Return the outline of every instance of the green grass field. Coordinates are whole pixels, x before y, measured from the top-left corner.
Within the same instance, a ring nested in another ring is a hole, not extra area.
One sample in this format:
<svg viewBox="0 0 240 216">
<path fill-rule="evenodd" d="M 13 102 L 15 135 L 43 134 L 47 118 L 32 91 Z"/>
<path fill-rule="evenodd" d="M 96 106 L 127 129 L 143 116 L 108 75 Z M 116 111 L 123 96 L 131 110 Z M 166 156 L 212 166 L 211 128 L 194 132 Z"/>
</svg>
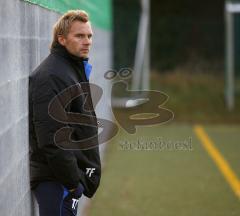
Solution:
<svg viewBox="0 0 240 216">
<path fill-rule="evenodd" d="M 175 116 L 175 121 L 197 123 L 204 123 L 202 124 L 211 123 L 231 123 L 240 124 L 240 78 L 236 79 L 235 85 L 236 89 L 235 100 L 235 109 L 230 112 L 227 109 L 225 102 L 225 78 L 222 74 L 216 75 L 205 73 L 193 73 L 178 69 L 174 72 L 162 74 L 156 72 L 151 74 L 151 89 L 154 89 L 162 91 L 168 95 L 169 99 L 166 105 L 166 107 L 170 109 L 174 112 Z"/>
<path fill-rule="evenodd" d="M 88 216 L 179 216 L 236 216 L 240 215 L 240 199 L 236 195 L 212 159 L 202 145 L 193 128 L 194 125 L 175 123 L 170 123 L 153 127 L 139 127 L 135 135 L 130 135 L 122 130 L 119 133 L 109 144 L 105 157 L 105 164 L 101 184 L 96 194 L 88 211 Z M 238 184 L 240 177 L 240 162 L 239 157 L 240 147 L 239 143 L 240 137 L 240 126 L 235 125 L 202 125 L 205 131 L 213 142 L 215 146 L 226 160 L 238 178 Z M 143 150 L 131 149 L 127 149 L 128 145 L 123 145 L 124 142 L 134 143 L 141 139 L 145 143 L 156 141 L 156 137 L 165 142 L 175 144 L 175 148 L 157 148 L 149 150 Z M 182 143 L 185 141 L 190 148 L 181 148 L 175 143 Z"/>
</svg>

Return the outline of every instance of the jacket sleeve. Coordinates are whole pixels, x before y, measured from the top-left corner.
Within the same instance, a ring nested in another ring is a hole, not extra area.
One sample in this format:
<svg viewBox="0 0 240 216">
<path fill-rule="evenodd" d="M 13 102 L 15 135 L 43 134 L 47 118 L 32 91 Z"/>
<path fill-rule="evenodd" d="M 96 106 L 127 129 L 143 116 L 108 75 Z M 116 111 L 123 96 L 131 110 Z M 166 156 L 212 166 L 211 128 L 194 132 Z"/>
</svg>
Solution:
<svg viewBox="0 0 240 216">
<path fill-rule="evenodd" d="M 43 154 L 56 179 L 61 183 L 68 189 L 75 188 L 77 187 L 80 181 L 82 175 L 84 175 L 78 167 L 76 158 L 73 152 L 69 150 L 64 150 L 55 145 L 54 140 L 54 135 L 57 130 L 67 125 L 53 119 L 48 113 L 48 106 L 52 99 L 61 91 L 65 88 L 64 82 L 59 79 L 57 79 L 52 76 L 48 76 L 47 78 L 36 78 L 31 85 L 33 90 L 32 92 L 33 114 L 33 119 L 34 127 L 37 139 L 38 147 Z"/>
</svg>

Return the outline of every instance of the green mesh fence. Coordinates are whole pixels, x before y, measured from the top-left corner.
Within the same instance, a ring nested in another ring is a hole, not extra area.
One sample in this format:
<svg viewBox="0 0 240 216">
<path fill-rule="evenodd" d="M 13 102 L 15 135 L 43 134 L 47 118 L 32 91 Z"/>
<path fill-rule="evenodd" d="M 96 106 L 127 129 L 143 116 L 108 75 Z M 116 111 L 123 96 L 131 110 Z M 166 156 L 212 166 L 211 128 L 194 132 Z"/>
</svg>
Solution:
<svg viewBox="0 0 240 216">
<path fill-rule="evenodd" d="M 91 21 L 95 26 L 108 30 L 112 30 L 112 4 L 111 0 L 23 0 L 41 6 L 50 10 L 58 12 L 62 14 L 69 10 L 76 9 L 81 9 L 86 11 L 89 13 Z"/>
</svg>

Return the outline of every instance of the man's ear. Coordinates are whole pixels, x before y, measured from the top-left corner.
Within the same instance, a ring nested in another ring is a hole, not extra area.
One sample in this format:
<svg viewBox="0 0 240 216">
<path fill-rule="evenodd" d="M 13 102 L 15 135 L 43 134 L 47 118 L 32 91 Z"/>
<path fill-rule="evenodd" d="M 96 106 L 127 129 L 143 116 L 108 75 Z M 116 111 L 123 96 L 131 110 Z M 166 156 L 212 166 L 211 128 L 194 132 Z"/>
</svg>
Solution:
<svg viewBox="0 0 240 216">
<path fill-rule="evenodd" d="M 59 35 L 58 38 L 58 42 L 63 46 L 65 46 L 66 39 L 65 39 L 64 35 Z"/>
</svg>

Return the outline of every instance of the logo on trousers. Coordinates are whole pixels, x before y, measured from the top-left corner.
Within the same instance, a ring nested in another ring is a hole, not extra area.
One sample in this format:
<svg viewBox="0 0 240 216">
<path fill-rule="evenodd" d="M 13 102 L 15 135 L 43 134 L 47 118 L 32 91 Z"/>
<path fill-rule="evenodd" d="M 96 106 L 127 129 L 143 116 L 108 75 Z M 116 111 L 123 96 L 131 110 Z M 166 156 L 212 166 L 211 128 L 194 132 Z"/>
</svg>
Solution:
<svg viewBox="0 0 240 216">
<path fill-rule="evenodd" d="M 72 202 L 73 200 L 72 205 L 72 209 L 75 209 L 78 203 L 78 199 L 74 199 L 73 197 Z"/>
</svg>

